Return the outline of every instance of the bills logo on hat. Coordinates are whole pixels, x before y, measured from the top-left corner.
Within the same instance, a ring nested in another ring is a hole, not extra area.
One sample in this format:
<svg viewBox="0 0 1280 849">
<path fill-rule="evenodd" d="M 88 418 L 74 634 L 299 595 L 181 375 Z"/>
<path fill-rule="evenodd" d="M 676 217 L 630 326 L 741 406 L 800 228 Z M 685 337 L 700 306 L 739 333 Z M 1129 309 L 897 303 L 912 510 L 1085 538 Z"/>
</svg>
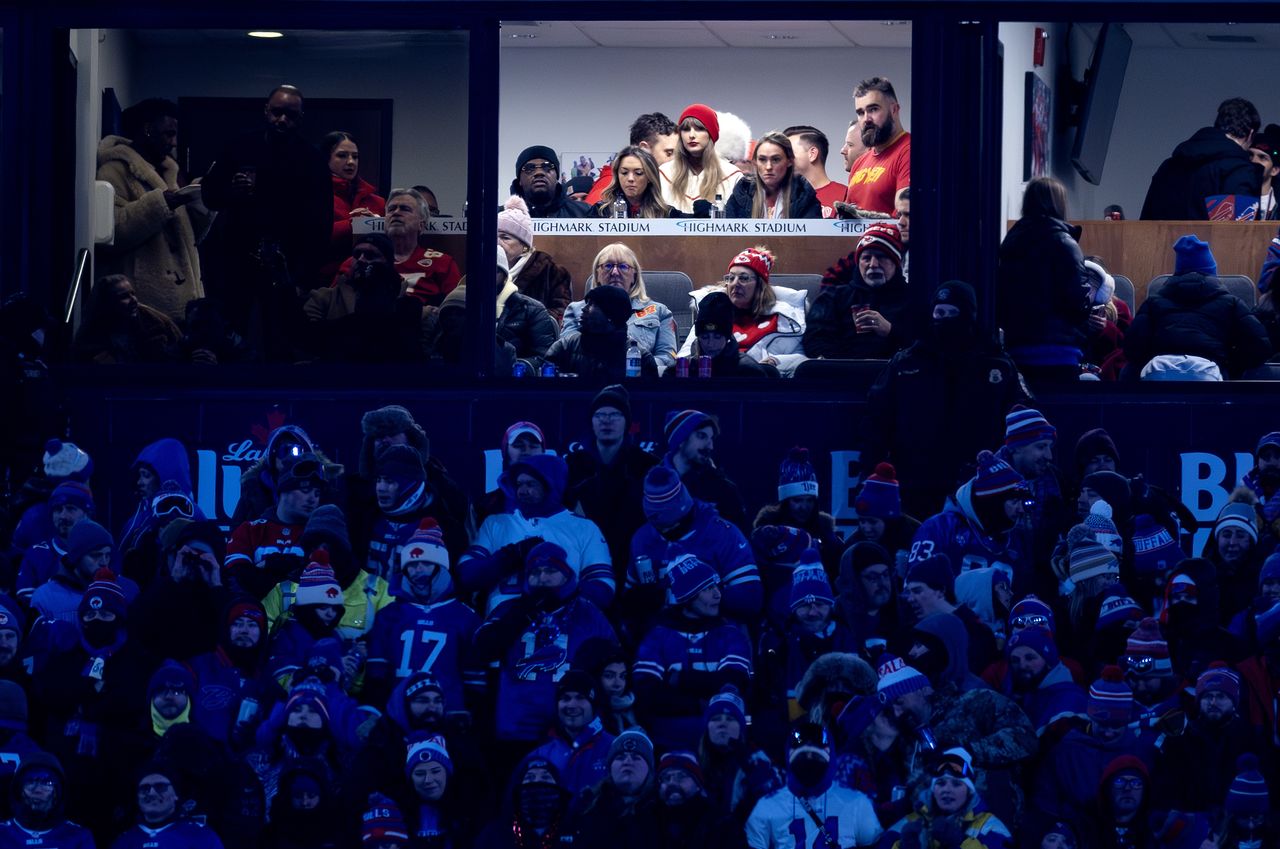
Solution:
<svg viewBox="0 0 1280 849">
<path fill-rule="evenodd" d="M 8 625 L 9 621 L 9 617 L 7 613 L 0 611 L 0 626 Z"/>
<path fill-rule="evenodd" d="M 989 382 L 992 384 L 997 384 L 1002 383 L 1003 377 L 999 369 L 992 368 L 989 374 Z"/>
<path fill-rule="evenodd" d="M 425 554 L 425 550 L 420 547 L 415 547 L 409 551 L 410 559 L 421 559 Z"/>
<path fill-rule="evenodd" d="M 339 598 L 341 594 L 339 590 L 335 587 L 328 587 L 325 592 L 326 597 L 330 599 L 334 599 Z"/>
<path fill-rule="evenodd" d="M 103 602 L 102 598 L 98 596 L 90 597 L 88 604 L 91 609 L 97 610 L 103 607 Z"/>
</svg>

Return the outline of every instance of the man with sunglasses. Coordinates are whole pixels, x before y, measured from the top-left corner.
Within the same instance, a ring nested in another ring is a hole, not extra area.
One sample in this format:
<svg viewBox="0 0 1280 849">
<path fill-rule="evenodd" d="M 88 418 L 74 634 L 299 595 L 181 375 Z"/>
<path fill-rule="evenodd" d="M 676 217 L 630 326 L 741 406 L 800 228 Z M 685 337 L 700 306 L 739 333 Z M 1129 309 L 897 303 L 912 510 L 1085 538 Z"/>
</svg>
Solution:
<svg viewBox="0 0 1280 849">
<path fill-rule="evenodd" d="M 234 530 L 228 545 L 222 582 L 262 599 L 277 584 L 303 565 L 302 559 L 306 554 L 301 543 L 307 520 L 319 505 L 326 480 L 325 469 L 315 455 L 304 454 L 281 473 L 277 481 L 275 506 L 261 518 L 243 523 Z"/>
<path fill-rule="evenodd" d="M 528 206 L 531 218 L 584 218 L 590 216 L 593 208 L 584 202 L 570 198 L 560 180 L 560 164 L 557 154 L 551 147 L 535 145 L 521 151 L 516 160 L 516 176 L 511 185 L 511 193 L 524 199 Z"/>
</svg>

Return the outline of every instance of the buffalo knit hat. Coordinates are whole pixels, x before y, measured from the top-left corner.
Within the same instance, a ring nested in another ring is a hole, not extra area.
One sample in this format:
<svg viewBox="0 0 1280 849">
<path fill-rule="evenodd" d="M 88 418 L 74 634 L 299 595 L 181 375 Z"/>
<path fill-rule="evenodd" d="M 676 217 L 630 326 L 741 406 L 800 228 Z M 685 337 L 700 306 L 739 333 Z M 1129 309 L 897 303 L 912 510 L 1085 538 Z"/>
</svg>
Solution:
<svg viewBox="0 0 1280 849">
<path fill-rule="evenodd" d="M 1134 520 L 1132 539 L 1134 573 L 1140 576 L 1151 577 L 1165 574 L 1184 559 L 1184 555 L 1168 529 L 1157 523 L 1155 519 L 1147 514 L 1139 514 Z"/>
<path fill-rule="evenodd" d="M 400 549 L 400 561 L 402 568 L 413 562 L 424 561 L 436 564 L 446 569 L 450 568 L 450 556 L 440 529 L 431 519 L 424 519 L 422 524 L 432 523 L 426 527 L 420 526 L 410 537 Z"/>
<path fill-rule="evenodd" d="M 1052 633 L 1046 629 L 1038 627 L 1027 627 L 1014 634 L 1009 640 L 1006 647 L 1008 656 L 1012 656 L 1014 650 L 1020 647 L 1029 648 L 1034 651 L 1045 661 L 1047 667 L 1051 669 L 1058 665 L 1060 658 Z"/>
<path fill-rule="evenodd" d="M 1088 696 L 1087 713 L 1090 719 L 1097 724 L 1108 727 L 1118 727 L 1127 725 L 1131 717 L 1134 703 L 1133 693 L 1124 681 L 1122 671 L 1117 667 L 1112 665 L 1104 668 L 1100 678 L 1091 685 Z"/>
<path fill-rule="evenodd" d="M 1006 429 L 1005 444 L 1012 448 L 1022 447 L 1045 439 L 1056 440 L 1057 431 L 1039 411 L 1017 403 L 1005 417 Z"/>
<path fill-rule="evenodd" d="M 709 106 L 699 103 L 695 103 L 686 107 L 681 113 L 676 123 L 677 127 L 683 124 L 686 119 L 693 119 L 701 123 L 709 134 L 713 143 L 718 142 L 720 135 L 720 124 L 716 111 Z"/>
<path fill-rule="evenodd" d="M 767 247 L 757 246 L 753 248 L 745 249 L 737 254 L 730 262 L 727 269 L 731 269 L 736 266 L 748 267 L 755 273 L 762 283 L 768 284 L 771 269 L 775 261 L 775 256 Z"/>
<path fill-rule="evenodd" d="M 368 797 L 368 806 L 362 816 L 361 839 L 362 845 L 377 845 L 389 842 L 398 842 L 406 845 L 410 839 L 404 817 L 396 804 L 388 796 L 375 792 Z"/>
<path fill-rule="evenodd" d="M 794 610 L 802 604 L 824 603 L 834 605 L 835 599 L 828 578 L 816 551 L 809 549 L 804 554 L 799 565 L 793 570 L 790 594 L 790 609 Z"/>
<path fill-rule="evenodd" d="M 293 686 L 290 690 L 285 705 L 285 711 L 286 715 L 299 706 L 307 706 L 320 715 L 326 728 L 330 721 L 328 699 L 325 686 L 314 680 L 307 680 Z"/>
<path fill-rule="evenodd" d="M 1195 693 L 1197 700 L 1211 692 L 1220 692 L 1227 696 L 1235 706 L 1239 704 L 1241 683 L 1238 675 L 1221 661 L 1216 661 L 1199 675 L 1196 682 Z"/>
<path fill-rule="evenodd" d="M 797 496 L 819 496 L 819 487 L 815 470 L 809 459 L 809 453 L 807 448 L 797 446 L 792 448 L 780 465 L 778 484 L 778 501 Z"/>
<path fill-rule="evenodd" d="M 1112 519 L 1112 510 L 1109 504 L 1103 500 L 1098 500 L 1091 506 L 1089 514 L 1085 518 L 1082 524 L 1091 530 L 1096 541 L 1109 551 L 1118 556 L 1123 552 L 1123 540 L 1116 525 Z"/>
<path fill-rule="evenodd" d="M 1175 253 L 1174 275 L 1182 275 L 1197 272 L 1214 277 L 1218 271 L 1217 265 L 1208 243 L 1193 235 L 1184 235 L 1175 242 L 1173 249 Z"/>
<path fill-rule="evenodd" d="M 1225 801 L 1226 813 L 1245 816 L 1260 814 L 1266 814 L 1269 810 L 1269 794 L 1265 779 L 1260 771 L 1260 762 L 1256 754 L 1246 753 L 1239 756 L 1236 763 L 1237 774 L 1231 783 Z"/>
<path fill-rule="evenodd" d="M 687 515 L 693 507 L 693 500 L 678 474 L 672 469 L 664 465 L 658 465 L 649 470 L 644 479 L 642 504 L 644 515 L 655 527 L 668 528 L 676 524 Z"/>
<path fill-rule="evenodd" d="M 295 592 L 295 602 L 298 606 L 313 605 L 342 605 L 344 602 L 342 589 L 337 580 L 334 571 L 328 562 L 328 553 L 322 550 L 317 550 L 311 554 L 311 562 L 303 570 Z"/>
<path fill-rule="evenodd" d="M 725 686 L 709 700 L 708 705 L 703 715 L 703 723 L 704 727 L 713 717 L 723 714 L 734 718 L 744 731 L 746 727 L 745 703 L 736 687 L 730 684 Z"/>
<path fill-rule="evenodd" d="M 94 575 L 79 603 L 76 614 L 82 618 L 89 610 L 105 610 L 113 613 L 121 619 L 127 614 L 127 601 L 114 573 L 110 569 L 100 568 Z"/>
<path fill-rule="evenodd" d="M 1120 566 L 1116 556 L 1090 537 L 1071 547 L 1069 561 L 1069 574 L 1071 581 L 1077 585 L 1084 581 L 1097 576 L 1107 576 L 1118 577 L 1120 573 Z"/>
<path fill-rule="evenodd" d="M 1121 659 L 1121 666 L 1126 673 L 1147 677 L 1173 677 L 1173 671 L 1168 643 L 1161 634 L 1158 621 L 1150 616 L 1140 620 L 1139 625 L 1127 640 L 1124 654 Z"/>
<path fill-rule="evenodd" d="M 886 653 L 880 656 L 877 666 L 878 681 L 876 691 L 877 697 L 881 704 L 889 705 L 901 697 L 922 690 L 931 686 L 929 678 L 899 657 Z"/>
<path fill-rule="evenodd" d="M 972 482 L 972 495 L 975 499 L 998 497 L 1002 499 L 1013 498 L 1015 493 L 1028 491 L 1025 479 L 1007 463 L 989 451 L 983 449 L 977 457 L 977 472 Z"/>
<path fill-rule="evenodd" d="M 1097 620 L 1094 630 L 1099 631 L 1109 627 L 1131 621 L 1141 620 L 1144 615 L 1144 611 L 1123 585 L 1117 582 L 1111 585 L 1104 593 Z"/>
<path fill-rule="evenodd" d="M 420 736 L 416 739 L 411 739 L 408 744 L 405 767 L 406 775 L 411 775 L 415 766 L 422 763 L 438 763 L 443 766 L 448 776 L 453 776 L 453 763 L 446 747 L 445 739 L 437 734 L 425 737 Z"/>
<path fill-rule="evenodd" d="M 1010 625 L 1014 627 L 1044 627 L 1053 634 L 1055 627 L 1055 619 L 1052 609 L 1043 601 L 1034 595 L 1028 595 L 1014 604 L 1010 611 L 1009 618 Z"/>
<path fill-rule="evenodd" d="M 667 574 L 671 597 L 676 604 L 684 604 L 692 600 L 702 591 L 719 583 L 719 576 L 713 568 L 693 554 L 683 554 L 671 561 Z"/>
<path fill-rule="evenodd" d="M 654 758 L 653 743 L 645 732 L 639 728 L 632 728 L 624 731 L 614 739 L 609 748 L 606 763 L 611 764 L 613 760 L 622 755 L 628 753 L 636 755 L 646 762 L 651 771 L 654 767 Z"/>
<path fill-rule="evenodd" d="M 664 425 L 664 434 L 667 440 L 669 450 L 676 450 L 696 431 L 702 427 L 710 425 L 715 433 L 719 434 L 719 426 L 718 421 L 715 417 L 697 410 L 687 409 L 679 411 L 670 411 L 666 417 Z"/>
<path fill-rule="evenodd" d="M 89 516 L 93 516 L 95 511 L 94 498 L 88 485 L 79 481 L 65 480 L 54 489 L 48 500 L 48 504 L 51 510 L 64 505 L 70 504 L 85 512 Z"/>
<path fill-rule="evenodd" d="M 899 483 L 896 478 L 896 469 L 892 464 L 885 462 L 877 464 L 873 472 L 864 482 L 855 499 L 854 507 L 858 515 L 887 520 L 901 516 L 901 504 Z"/>
<path fill-rule="evenodd" d="M 875 249 L 891 257 L 895 263 L 901 266 L 904 250 L 904 246 L 899 229 L 895 224 L 884 222 L 877 222 L 868 226 L 859 240 L 853 252 L 853 257 L 855 264 L 864 250 Z"/>
</svg>

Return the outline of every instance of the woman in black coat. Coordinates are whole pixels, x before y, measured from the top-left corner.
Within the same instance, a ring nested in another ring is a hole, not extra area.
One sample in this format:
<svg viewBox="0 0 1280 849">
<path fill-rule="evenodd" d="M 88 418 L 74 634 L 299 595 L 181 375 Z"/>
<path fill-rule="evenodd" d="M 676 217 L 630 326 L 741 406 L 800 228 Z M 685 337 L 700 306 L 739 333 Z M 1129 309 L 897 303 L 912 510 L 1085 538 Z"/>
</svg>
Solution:
<svg viewBox="0 0 1280 849">
<path fill-rule="evenodd" d="M 795 219 L 808 218 L 817 219 L 822 217 L 821 204 L 811 184 L 795 172 L 795 155 L 789 139 L 779 132 L 770 132 L 759 141 L 754 154 L 755 173 L 738 181 L 726 204 L 726 218 L 786 218 Z"/>
<path fill-rule="evenodd" d="M 1066 193 L 1062 183 L 1051 177 L 1038 177 L 1029 183 L 1024 194 L 1021 216 L 1001 243 L 997 279 L 997 317 L 1009 355 L 1030 382 L 1076 380 L 1088 338 L 1091 303 L 1088 272 L 1078 243 L 1079 229 L 1066 223 Z"/>
</svg>

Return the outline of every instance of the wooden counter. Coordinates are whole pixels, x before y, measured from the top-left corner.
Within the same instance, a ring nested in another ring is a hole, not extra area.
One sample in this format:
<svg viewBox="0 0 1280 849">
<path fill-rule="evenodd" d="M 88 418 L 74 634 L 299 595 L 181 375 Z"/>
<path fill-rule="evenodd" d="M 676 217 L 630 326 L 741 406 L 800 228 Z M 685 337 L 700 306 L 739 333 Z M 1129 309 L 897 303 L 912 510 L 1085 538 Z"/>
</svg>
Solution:
<svg viewBox="0 0 1280 849">
<path fill-rule="evenodd" d="M 1209 243 L 1221 274 L 1243 274 L 1256 282 L 1271 239 L 1277 234 L 1277 222 L 1129 221 L 1088 220 L 1071 222 L 1083 227 L 1080 244 L 1085 255 L 1098 255 L 1109 272 L 1127 277 L 1134 283 L 1135 302 L 1140 305 L 1144 299 L 1149 282 L 1159 275 L 1172 273 L 1174 262 L 1173 244 L 1183 235 L 1193 234 Z"/>
</svg>

